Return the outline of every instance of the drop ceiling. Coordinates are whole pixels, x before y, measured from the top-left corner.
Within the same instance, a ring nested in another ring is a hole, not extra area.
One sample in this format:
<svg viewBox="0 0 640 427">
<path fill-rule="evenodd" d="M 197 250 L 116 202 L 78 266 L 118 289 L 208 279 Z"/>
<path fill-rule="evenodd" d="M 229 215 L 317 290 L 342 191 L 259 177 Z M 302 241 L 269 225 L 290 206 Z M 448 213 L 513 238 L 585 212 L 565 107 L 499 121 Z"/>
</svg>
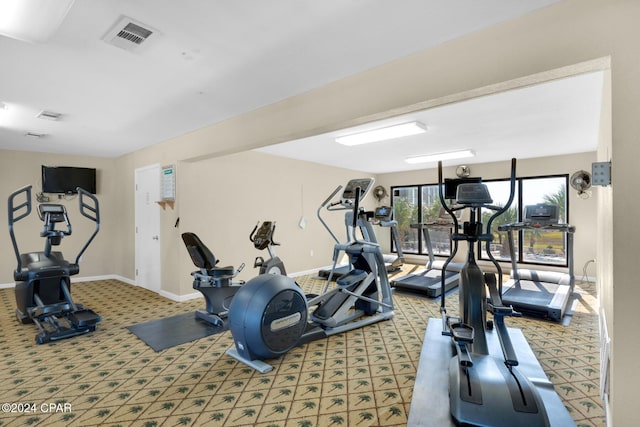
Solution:
<svg viewBox="0 0 640 427">
<path fill-rule="evenodd" d="M 455 2 L 443 0 L 323 0 L 245 0 L 225 1 L 203 0 L 76 0 L 63 22 L 51 38 L 42 43 L 29 43 L 0 36 L 0 101 L 6 108 L 0 110 L 0 149 L 35 151 L 109 157 L 123 155 L 321 86 L 553 4 L 559 0 L 459 0 Z M 306 150 L 325 163 L 374 172 L 407 169 L 402 157 L 457 146 L 476 150 L 476 161 L 488 161 L 499 153 L 517 149 L 530 155 L 543 154 L 546 145 L 555 150 L 593 150 L 597 125 L 593 103 L 598 101 L 601 76 L 585 75 L 582 80 L 551 82 L 547 88 L 529 88 L 444 106 L 388 121 L 410 118 L 424 122 L 429 130 L 423 137 L 385 142 L 352 151 L 328 146 L 334 134 L 328 134 L 266 148 L 265 152 L 297 158 Z M 125 50 L 108 42 L 114 27 L 123 17 L 154 30 L 141 49 Z M 43 111 L 60 114 L 58 121 L 35 118 Z"/>
</svg>

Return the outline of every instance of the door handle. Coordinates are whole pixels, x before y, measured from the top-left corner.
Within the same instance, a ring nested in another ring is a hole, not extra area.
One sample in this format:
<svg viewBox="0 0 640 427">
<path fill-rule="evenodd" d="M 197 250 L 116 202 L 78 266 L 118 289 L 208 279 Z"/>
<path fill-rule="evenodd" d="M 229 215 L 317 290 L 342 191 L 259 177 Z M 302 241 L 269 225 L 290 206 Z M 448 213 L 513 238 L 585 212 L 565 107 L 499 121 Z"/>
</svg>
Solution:
<svg viewBox="0 0 640 427">
<path fill-rule="evenodd" d="M 151 238 L 154 240 L 159 240 L 159 236 L 157 235 L 156 235 Z"/>
</svg>

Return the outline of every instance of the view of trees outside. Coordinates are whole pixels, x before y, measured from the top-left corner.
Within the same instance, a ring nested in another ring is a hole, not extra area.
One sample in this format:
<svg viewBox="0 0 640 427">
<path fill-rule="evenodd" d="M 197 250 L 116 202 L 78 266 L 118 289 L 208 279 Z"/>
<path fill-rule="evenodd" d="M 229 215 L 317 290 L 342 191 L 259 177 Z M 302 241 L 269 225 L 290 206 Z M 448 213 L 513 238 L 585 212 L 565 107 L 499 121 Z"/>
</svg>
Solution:
<svg viewBox="0 0 640 427">
<path fill-rule="evenodd" d="M 393 217 L 398 223 L 397 227 L 399 243 L 402 249 L 403 253 L 418 253 L 419 249 L 419 230 L 409 226 L 419 221 L 419 209 L 418 186 L 412 186 L 410 187 L 404 187 L 394 188 L 392 193 L 393 195 L 392 203 L 393 207 Z M 395 247 L 391 249 L 398 251 Z"/>
<path fill-rule="evenodd" d="M 499 225 L 522 221 L 523 206 L 541 203 L 553 204 L 559 206 L 560 223 L 566 222 L 567 198 L 567 176 L 554 176 L 537 178 L 522 178 L 518 180 L 516 193 L 511 207 L 493 222 L 492 231 L 494 238 L 490 248 L 495 259 L 503 261 L 510 261 L 508 233 L 497 231 Z M 411 224 L 437 220 L 441 210 L 437 184 L 396 187 L 392 188 L 394 217 L 398 222 L 398 231 L 400 243 L 405 253 L 426 254 L 427 250 L 418 229 L 411 228 Z M 560 231 L 526 230 L 514 233 L 515 252 L 521 262 L 560 265 L 566 265 L 566 236 Z M 508 200 L 510 184 L 508 180 L 486 182 L 495 206 L 503 206 Z M 445 229 L 430 230 L 430 235 L 435 255 L 448 255 L 450 248 L 449 231 Z M 482 213 L 482 222 L 486 224 L 492 212 L 485 209 Z M 480 256 L 486 259 L 483 246 Z M 522 206 L 518 205 L 518 200 L 522 200 Z M 524 246 L 520 252 L 520 241 Z M 522 191 L 522 198 L 517 192 Z"/>
</svg>

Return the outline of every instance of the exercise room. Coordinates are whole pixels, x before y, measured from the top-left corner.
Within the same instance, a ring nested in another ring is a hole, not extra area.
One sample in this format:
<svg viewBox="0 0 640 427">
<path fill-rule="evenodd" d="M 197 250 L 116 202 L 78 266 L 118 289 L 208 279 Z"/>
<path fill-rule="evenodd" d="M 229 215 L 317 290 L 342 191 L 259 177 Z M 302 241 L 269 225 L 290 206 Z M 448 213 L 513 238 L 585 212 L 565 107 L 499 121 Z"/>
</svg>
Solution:
<svg viewBox="0 0 640 427">
<path fill-rule="evenodd" d="M 222 2 L 203 1 L 13 0 L 0 4 L 0 199 L 0 222 L 7 225 L 0 241 L 0 425 L 5 426 L 538 426 L 632 426 L 640 423 L 634 404 L 638 344 L 622 330 L 637 323 L 640 295 L 632 268 L 638 250 L 635 213 L 640 211 L 629 163 L 638 156 L 640 63 L 637 59 L 639 3 L 630 1 L 556 0 L 439 2 L 414 0 L 357 2 L 293 0 Z"/>
</svg>

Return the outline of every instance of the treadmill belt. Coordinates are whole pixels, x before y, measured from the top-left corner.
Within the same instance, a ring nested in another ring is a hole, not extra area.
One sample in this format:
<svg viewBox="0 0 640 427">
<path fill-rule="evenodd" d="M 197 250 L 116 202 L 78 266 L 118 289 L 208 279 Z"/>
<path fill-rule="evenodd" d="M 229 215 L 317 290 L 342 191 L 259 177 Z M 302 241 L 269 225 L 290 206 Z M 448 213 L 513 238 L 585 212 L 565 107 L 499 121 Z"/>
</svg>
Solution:
<svg viewBox="0 0 640 427">
<path fill-rule="evenodd" d="M 431 270 L 427 272 L 417 273 L 413 273 L 403 277 L 397 280 L 393 281 L 396 285 L 401 284 L 399 285 L 407 284 L 405 285 L 425 286 L 429 286 L 435 284 L 440 286 L 441 276 L 441 270 Z M 455 272 L 447 271 L 445 275 L 446 278 L 450 277 L 455 274 L 458 274 Z"/>
<path fill-rule="evenodd" d="M 529 305 L 536 305 L 545 306 L 549 305 L 552 300 L 555 296 L 560 286 L 567 286 L 550 283 L 525 280 L 521 280 L 505 291 L 502 298 L 503 302 L 507 302 L 515 304 L 525 302 Z"/>
</svg>

